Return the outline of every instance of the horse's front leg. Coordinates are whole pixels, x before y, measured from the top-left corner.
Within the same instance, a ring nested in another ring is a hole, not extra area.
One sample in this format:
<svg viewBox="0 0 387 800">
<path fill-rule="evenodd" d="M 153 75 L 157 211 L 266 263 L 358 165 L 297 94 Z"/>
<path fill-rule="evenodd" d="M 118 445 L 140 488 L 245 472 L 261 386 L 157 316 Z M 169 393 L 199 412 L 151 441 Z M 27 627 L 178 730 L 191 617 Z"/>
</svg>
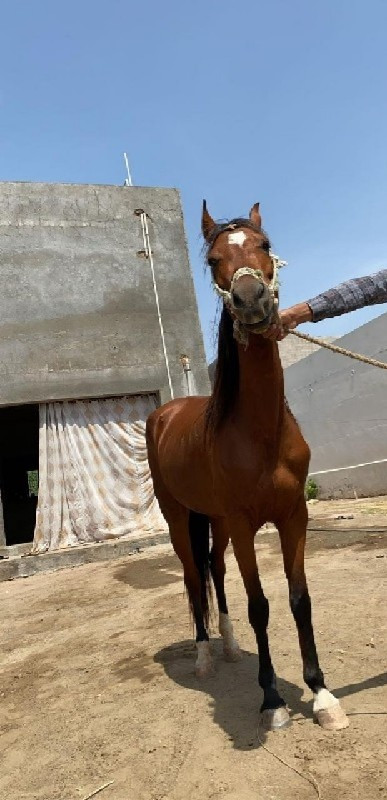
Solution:
<svg viewBox="0 0 387 800">
<path fill-rule="evenodd" d="M 303 664 L 303 674 L 304 680 L 313 693 L 314 699 L 313 710 L 315 718 L 323 728 L 330 730 L 338 730 L 348 726 L 348 719 L 338 700 L 326 688 L 323 672 L 320 668 L 313 632 L 311 602 L 308 590 L 304 567 L 304 555 L 308 515 L 305 499 L 301 497 L 293 513 L 284 521 L 278 521 L 277 526 L 279 531 L 283 556 L 285 573 L 288 581 L 290 605 L 297 628 Z"/>
<path fill-rule="evenodd" d="M 231 539 L 248 598 L 248 611 L 249 621 L 255 633 L 258 648 L 259 662 L 258 680 L 264 695 L 261 707 L 261 723 L 268 729 L 273 729 L 281 728 L 289 722 L 289 715 L 285 706 L 285 702 L 278 692 L 276 678 L 270 654 L 267 630 L 269 618 L 269 603 L 264 594 L 260 580 L 257 566 L 254 545 L 255 532 L 248 521 L 243 518 L 237 518 L 235 526 L 231 532 Z"/>
</svg>

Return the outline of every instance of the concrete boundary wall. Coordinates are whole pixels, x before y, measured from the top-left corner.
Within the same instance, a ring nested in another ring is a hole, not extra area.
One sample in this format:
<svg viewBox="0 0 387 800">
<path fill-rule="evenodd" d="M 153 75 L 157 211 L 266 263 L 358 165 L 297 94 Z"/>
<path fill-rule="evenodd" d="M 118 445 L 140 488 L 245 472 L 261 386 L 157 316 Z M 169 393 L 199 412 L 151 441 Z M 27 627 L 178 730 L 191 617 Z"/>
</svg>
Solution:
<svg viewBox="0 0 387 800">
<path fill-rule="evenodd" d="M 387 463 L 383 461 L 369 464 L 363 464 L 353 467 L 319 473 L 310 473 L 310 476 L 315 480 L 319 487 L 319 499 L 336 499 L 354 497 L 368 497 L 385 495 L 387 486 Z"/>
<path fill-rule="evenodd" d="M 383 462 L 387 457 L 387 371 L 321 349 L 285 370 L 285 386 L 287 398 L 312 452 L 310 471 L 320 488 L 320 497 L 353 497 L 355 492 L 359 496 L 374 496 L 387 493 L 387 464 Z M 336 343 L 350 350 L 387 362 L 387 313 L 380 316 L 340 339 Z"/>
</svg>

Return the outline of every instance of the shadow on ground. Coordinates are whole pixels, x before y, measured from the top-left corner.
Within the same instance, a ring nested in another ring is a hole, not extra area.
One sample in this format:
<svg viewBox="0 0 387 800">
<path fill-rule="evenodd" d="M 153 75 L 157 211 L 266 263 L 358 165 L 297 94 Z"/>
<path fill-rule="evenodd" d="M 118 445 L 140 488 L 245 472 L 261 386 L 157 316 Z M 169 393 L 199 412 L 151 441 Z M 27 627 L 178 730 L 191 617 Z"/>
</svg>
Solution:
<svg viewBox="0 0 387 800">
<path fill-rule="evenodd" d="M 158 557 L 146 558 L 134 561 L 130 561 L 117 569 L 114 573 L 114 578 L 119 581 L 127 584 L 136 589 L 141 589 L 145 591 L 154 588 L 163 587 L 182 580 L 182 571 L 180 563 L 174 553 L 170 553 Z"/>
<path fill-rule="evenodd" d="M 219 640 L 212 643 L 212 650 L 216 664 L 216 675 L 199 682 L 193 671 L 195 655 L 195 648 L 191 640 L 168 645 L 154 655 L 154 661 L 161 665 L 171 681 L 195 693 L 199 692 L 207 694 L 215 723 L 224 730 L 236 749 L 247 750 L 257 748 L 261 745 L 256 733 L 259 719 L 259 709 L 263 694 L 257 685 L 258 663 L 258 655 L 243 650 L 243 659 L 235 664 L 225 662 L 222 656 L 222 644 Z M 279 678 L 278 682 L 279 690 L 291 710 L 291 715 L 300 714 L 308 720 L 312 721 L 312 698 L 303 700 L 304 688 Z M 331 687 L 338 698 L 344 698 L 362 691 L 383 686 L 387 683 L 387 673 L 382 673 L 359 682 L 340 687 Z M 120 662 L 121 679 L 125 679 L 124 663 Z M 310 695 L 306 689 L 306 699 Z"/>
</svg>

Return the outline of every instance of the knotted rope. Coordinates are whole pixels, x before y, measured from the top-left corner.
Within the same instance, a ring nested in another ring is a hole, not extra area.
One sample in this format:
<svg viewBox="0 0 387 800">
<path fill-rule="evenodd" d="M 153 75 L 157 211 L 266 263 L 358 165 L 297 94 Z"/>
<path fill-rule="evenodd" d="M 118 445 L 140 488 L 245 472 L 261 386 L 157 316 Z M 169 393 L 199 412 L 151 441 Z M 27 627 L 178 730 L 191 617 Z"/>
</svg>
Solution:
<svg viewBox="0 0 387 800">
<path fill-rule="evenodd" d="M 249 275 L 265 285 L 273 297 L 278 291 L 278 280 L 276 263 L 273 259 L 273 277 L 269 284 L 265 284 L 263 272 L 259 269 L 255 269 L 248 267 L 241 267 L 234 273 L 229 290 L 223 289 L 213 280 L 213 287 L 215 291 L 223 300 L 226 304 L 231 305 L 232 303 L 232 293 L 236 283 L 242 276 Z"/>
<path fill-rule="evenodd" d="M 229 290 L 222 289 L 213 278 L 212 284 L 214 291 L 224 302 L 231 312 L 232 310 L 232 292 L 237 281 L 243 276 L 248 275 L 252 277 L 265 286 L 268 290 L 273 300 L 273 311 L 270 318 L 264 326 L 258 332 L 264 332 L 269 326 L 274 319 L 278 319 L 278 292 L 279 286 L 278 269 L 287 264 L 285 261 L 281 261 L 274 253 L 270 252 L 270 256 L 273 264 L 273 276 L 271 281 L 266 285 L 263 272 L 259 269 L 255 269 L 248 267 L 241 267 L 234 273 Z M 248 342 L 248 332 L 244 325 L 232 314 L 234 321 L 233 325 L 234 331 L 234 338 L 240 343 L 246 347 Z"/>
</svg>

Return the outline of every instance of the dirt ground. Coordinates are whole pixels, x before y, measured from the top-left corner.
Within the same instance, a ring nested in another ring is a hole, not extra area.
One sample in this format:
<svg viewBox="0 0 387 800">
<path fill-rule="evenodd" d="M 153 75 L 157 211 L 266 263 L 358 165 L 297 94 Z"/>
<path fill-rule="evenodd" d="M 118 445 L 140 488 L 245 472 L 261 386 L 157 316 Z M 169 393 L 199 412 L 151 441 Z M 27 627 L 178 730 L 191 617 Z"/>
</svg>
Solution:
<svg viewBox="0 0 387 800">
<path fill-rule="evenodd" d="M 104 800 L 309 800 L 318 796 L 316 788 L 289 767 L 293 767 L 317 782 L 322 800 L 373 800 L 387 796 L 386 612 L 386 532 L 319 530 L 309 533 L 307 567 L 318 650 L 329 688 L 337 693 L 350 717 L 350 728 L 338 733 L 325 732 L 312 722 L 310 691 L 304 690 L 297 639 L 288 604 L 276 534 L 265 532 L 257 536 L 257 551 L 263 583 L 271 604 L 270 642 L 282 691 L 295 718 L 287 730 L 266 735 L 265 746 L 284 759 L 284 765 L 262 747 L 257 732 L 261 694 L 257 686 L 257 659 L 254 638 L 247 620 L 245 595 L 232 552 L 228 554 L 227 588 L 230 610 L 244 657 L 237 665 L 223 662 L 219 638 L 212 640 L 217 669 L 216 676 L 200 683 L 193 674 L 194 650 L 179 564 L 167 545 L 113 562 L 86 566 L 0 584 L 2 660 L 0 695 L 1 799 L 16 800 L 81 800 L 107 782 L 114 781 L 96 796 Z M 324 512 L 312 511 L 321 524 Z"/>
<path fill-rule="evenodd" d="M 387 495 L 372 498 L 346 499 L 323 501 L 317 500 L 309 501 L 309 530 L 313 530 L 317 527 L 326 527 L 324 523 L 336 529 L 357 529 L 361 528 L 369 530 L 377 528 L 383 529 L 387 527 Z"/>
</svg>

